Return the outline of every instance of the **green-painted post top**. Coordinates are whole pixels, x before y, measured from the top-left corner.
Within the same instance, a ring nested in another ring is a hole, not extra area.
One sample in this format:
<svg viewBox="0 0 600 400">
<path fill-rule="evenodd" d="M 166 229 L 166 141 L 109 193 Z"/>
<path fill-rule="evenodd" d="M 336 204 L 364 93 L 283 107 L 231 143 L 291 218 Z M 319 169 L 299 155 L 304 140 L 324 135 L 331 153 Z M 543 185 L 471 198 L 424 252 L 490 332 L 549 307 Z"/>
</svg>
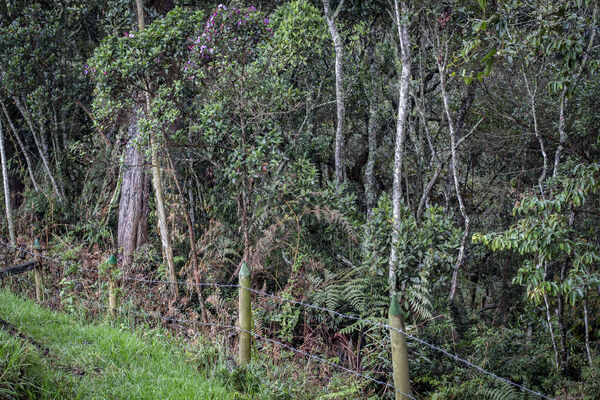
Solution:
<svg viewBox="0 0 600 400">
<path fill-rule="evenodd" d="M 116 258 L 114 254 L 113 254 L 108 258 L 107 263 L 112 267 L 116 267 L 117 263 L 117 262 Z"/>
<path fill-rule="evenodd" d="M 402 314 L 400 307 L 398 302 L 397 295 L 393 295 L 391 299 L 391 301 L 389 311 L 389 315 L 394 316 L 401 316 Z"/>
<path fill-rule="evenodd" d="M 41 245 L 38 238 L 36 238 L 34 242 L 33 247 L 35 250 L 39 250 L 41 249 Z"/>
<path fill-rule="evenodd" d="M 240 270 L 239 275 L 241 277 L 245 277 L 250 276 L 250 270 L 248 267 L 246 262 L 243 262 Z"/>
</svg>

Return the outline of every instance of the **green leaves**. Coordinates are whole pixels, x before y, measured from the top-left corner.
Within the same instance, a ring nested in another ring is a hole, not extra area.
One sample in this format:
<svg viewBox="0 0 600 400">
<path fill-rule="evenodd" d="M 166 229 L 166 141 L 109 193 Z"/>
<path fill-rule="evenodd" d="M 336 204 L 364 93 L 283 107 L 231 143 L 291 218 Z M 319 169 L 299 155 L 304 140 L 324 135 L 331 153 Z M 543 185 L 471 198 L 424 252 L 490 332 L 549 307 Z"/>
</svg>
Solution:
<svg viewBox="0 0 600 400">
<path fill-rule="evenodd" d="M 586 204 L 586 199 L 592 197 L 596 202 L 600 183 L 600 165 L 596 163 L 586 165 L 582 164 L 573 167 L 573 176 L 559 178 L 555 183 L 555 190 L 549 193 L 545 200 L 533 196 L 525 198 L 516 204 L 512 214 L 518 217 L 518 221 L 510 228 L 504 232 L 489 234 L 473 234 L 473 242 L 485 244 L 493 251 L 515 251 L 526 257 L 515 279 L 515 283 L 527 286 L 530 298 L 539 301 L 541 294 L 566 295 L 572 307 L 577 303 L 598 278 L 597 262 L 600 258 L 600 245 L 588 241 L 588 235 L 595 235 L 599 234 L 597 225 L 592 231 L 578 230 L 572 226 L 573 211 Z M 565 280 L 546 280 L 542 266 L 550 264 L 570 264 Z"/>
<path fill-rule="evenodd" d="M 485 10 L 487 6 L 487 0 L 477 0 L 478 3 L 482 10 L 483 11 L 485 12 Z"/>
<path fill-rule="evenodd" d="M 166 87 L 177 86 L 177 91 L 168 94 L 177 96 L 189 82 L 181 79 L 184 73 L 184 66 L 189 54 L 190 39 L 202 24 L 204 15 L 202 11 L 192 11 L 175 8 L 164 17 L 155 21 L 140 32 L 125 33 L 121 36 L 108 35 L 97 48 L 86 66 L 86 71 L 92 78 L 96 86 L 96 96 L 93 104 L 96 117 L 100 119 L 111 118 L 124 105 L 133 102 L 144 103 L 139 93 L 143 89 L 157 94 Z M 151 77 L 152 81 L 148 82 L 146 77 Z"/>
<path fill-rule="evenodd" d="M 331 56 L 331 41 L 328 35 L 325 21 L 321 11 L 306 0 L 294 0 L 278 8 L 273 15 L 274 40 L 270 45 L 274 60 L 274 67 L 282 72 L 290 72 L 297 68 L 301 74 L 310 73 L 309 66 L 321 59 L 324 55 Z"/>
</svg>

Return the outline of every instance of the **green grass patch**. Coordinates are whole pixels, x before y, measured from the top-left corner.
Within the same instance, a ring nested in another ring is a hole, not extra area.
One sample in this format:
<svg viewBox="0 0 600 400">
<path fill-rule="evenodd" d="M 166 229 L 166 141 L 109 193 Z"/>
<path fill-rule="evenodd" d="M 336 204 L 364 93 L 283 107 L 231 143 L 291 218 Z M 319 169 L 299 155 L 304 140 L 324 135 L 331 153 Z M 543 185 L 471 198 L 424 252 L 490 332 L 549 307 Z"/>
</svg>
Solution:
<svg viewBox="0 0 600 400">
<path fill-rule="evenodd" d="M 124 326 L 114 326 L 109 322 L 89 322 L 49 310 L 2 290 L 0 294 L 0 317 L 12 324 L 21 332 L 41 345 L 42 349 L 33 345 L 30 341 L 11 334 L 5 329 L 0 329 L 0 399 L 237 399 L 246 397 L 227 388 L 222 380 L 208 376 L 181 347 L 169 340 L 158 329 L 133 330 Z"/>
</svg>

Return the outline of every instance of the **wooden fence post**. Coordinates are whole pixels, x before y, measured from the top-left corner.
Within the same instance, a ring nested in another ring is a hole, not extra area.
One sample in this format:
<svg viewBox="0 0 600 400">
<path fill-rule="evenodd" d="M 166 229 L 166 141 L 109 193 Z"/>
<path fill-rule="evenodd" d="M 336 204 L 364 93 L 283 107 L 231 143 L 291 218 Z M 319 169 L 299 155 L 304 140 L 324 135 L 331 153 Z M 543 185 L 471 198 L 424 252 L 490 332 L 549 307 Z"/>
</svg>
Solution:
<svg viewBox="0 0 600 400">
<path fill-rule="evenodd" d="M 240 328 L 239 343 L 239 365 L 245 365 L 250 362 L 251 354 L 251 335 L 250 333 L 252 328 L 251 323 L 251 294 L 249 289 L 251 284 L 250 271 L 245 261 L 243 262 L 239 274 L 239 324 Z"/>
<path fill-rule="evenodd" d="M 397 296 L 393 295 L 391 301 L 389 312 L 389 325 L 394 329 L 390 329 L 390 333 L 392 352 L 393 374 L 394 385 L 397 389 L 396 394 L 396 400 L 408 400 L 411 393 L 408 356 L 406 336 L 397 330 L 405 332 L 405 327 L 404 316 L 398 303 Z"/>
<path fill-rule="evenodd" d="M 109 284 L 109 312 L 111 318 L 116 319 L 117 315 L 118 299 L 117 301 L 116 284 L 113 275 L 115 271 L 117 266 L 117 262 L 116 258 L 114 254 L 112 254 L 107 261 L 108 265 L 108 271 L 107 269 Z"/>
<path fill-rule="evenodd" d="M 36 294 L 36 299 L 38 302 L 42 302 L 42 259 L 41 254 L 42 250 L 41 245 L 37 237 L 33 245 L 33 249 L 37 260 L 37 264 L 34 269 L 35 288 Z"/>
</svg>

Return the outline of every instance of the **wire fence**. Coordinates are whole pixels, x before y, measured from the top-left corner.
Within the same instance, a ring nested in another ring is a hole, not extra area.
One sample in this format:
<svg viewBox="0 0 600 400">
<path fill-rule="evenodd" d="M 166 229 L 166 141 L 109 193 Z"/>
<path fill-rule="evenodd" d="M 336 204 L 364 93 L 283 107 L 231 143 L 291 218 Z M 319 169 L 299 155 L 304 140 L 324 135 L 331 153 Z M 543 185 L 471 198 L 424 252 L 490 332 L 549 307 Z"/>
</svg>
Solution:
<svg viewBox="0 0 600 400">
<path fill-rule="evenodd" d="M 237 326 L 225 324 L 210 323 L 170 317 L 157 314 L 153 314 L 144 312 L 129 310 L 133 314 L 141 316 L 159 319 L 169 322 L 176 322 L 182 324 L 197 325 L 201 326 L 214 327 L 221 329 L 235 330 L 239 332 L 244 332 L 249 334 L 256 339 L 267 342 L 320 362 L 329 365 L 346 372 L 393 390 L 404 395 L 413 400 L 418 400 L 413 396 L 403 392 L 398 389 L 393 385 L 387 382 L 381 381 L 359 372 L 345 367 L 299 349 L 297 349 L 285 343 L 259 334 L 253 331 L 249 331 Z M 101 303 L 82 300 L 83 303 L 97 306 L 104 309 L 108 309 L 109 307 Z"/>
<path fill-rule="evenodd" d="M 256 295 L 331 314 L 341 318 L 357 321 L 376 327 L 401 333 L 407 338 L 449 357 L 489 377 L 546 400 L 555 400 L 555 399 L 498 375 L 440 347 L 417 337 L 405 331 L 381 322 L 371 320 L 348 314 L 343 313 L 323 307 L 277 295 L 237 284 L 222 284 L 214 282 L 200 282 L 160 280 L 146 279 L 123 275 L 117 279 L 142 283 L 157 284 L 195 286 L 225 288 L 242 288 L 248 290 Z M 284 343 L 261 335 L 255 332 L 245 330 L 237 326 L 179 319 L 155 314 L 151 314 L 139 311 L 130 311 L 136 314 L 152 317 L 167 321 L 220 328 L 231 329 L 247 333 L 259 340 L 266 341 L 296 353 L 355 375 L 398 392 L 411 399 L 417 400 L 416 398 L 399 390 L 392 384 L 381 381 L 317 356 L 295 348 Z M 68 261 L 54 258 L 44 255 L 39 257 L 63 266 L 70 266 L 82 271 L 98 273 L 97 269 L 89 269 Z M 36 253 L 25 248 L 1 241 L 0 244 L 37 257 Z M 98 307 L 108 309 L 108 307 L 96 301 Z"/>
</svg>

